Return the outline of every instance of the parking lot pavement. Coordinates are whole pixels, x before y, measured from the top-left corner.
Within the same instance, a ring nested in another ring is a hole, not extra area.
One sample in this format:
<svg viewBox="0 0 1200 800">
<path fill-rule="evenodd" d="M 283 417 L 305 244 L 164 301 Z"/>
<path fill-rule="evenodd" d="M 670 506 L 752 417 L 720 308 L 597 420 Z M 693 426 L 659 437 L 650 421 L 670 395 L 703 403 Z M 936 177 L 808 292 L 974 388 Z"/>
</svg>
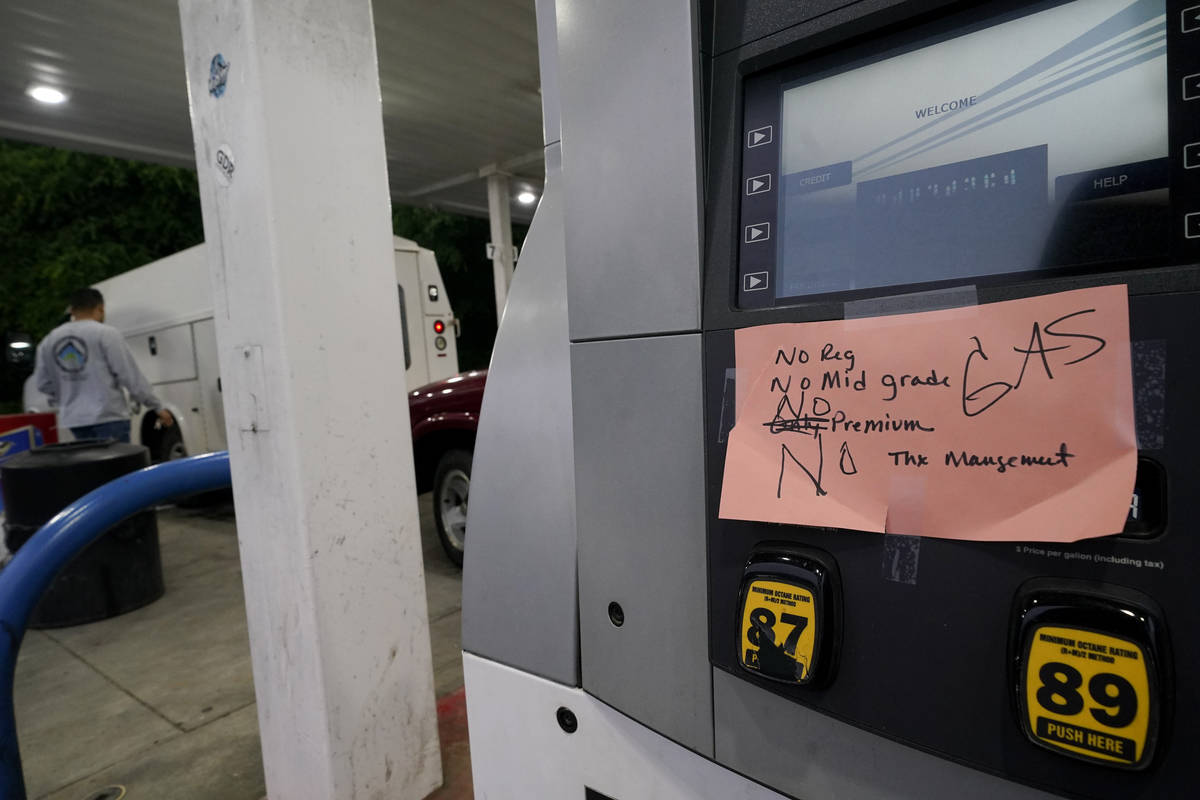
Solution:
<svg viewBox="0 0 1200 800">
<path fill-rule="evenodd" d="M 128 800 L 168 798 L 175 800 L 260 800 L 265 794 L 233 507 L 226 504 L 200 509 L 166 509 L 158 512 L 166 591 L 163 598 L 142 609 L 94 624 L 27 633 L 18 664 L 15 692 L 19 736 L 29 798 L 83 800 L 110 786 L 125 786 Z M 449 709 L 463 682 L 460 647 L 461 573 L 443 554 L 434 529 L 430 495 L 419 498 L 436 692 Z M 468 767 L 447 765 L 449 783 Z"/>
</svg>

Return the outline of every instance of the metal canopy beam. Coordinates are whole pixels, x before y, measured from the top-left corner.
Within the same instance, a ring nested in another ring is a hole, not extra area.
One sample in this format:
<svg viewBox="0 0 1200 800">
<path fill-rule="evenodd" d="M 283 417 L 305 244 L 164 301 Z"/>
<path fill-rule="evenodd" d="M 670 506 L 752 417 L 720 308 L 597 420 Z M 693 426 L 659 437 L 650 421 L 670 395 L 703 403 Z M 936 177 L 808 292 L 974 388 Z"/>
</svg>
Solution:
<svg viewBox="0 0 1200 800">
<path fill-rule="evenodd" d="M 404 197 L 411 199 L 419 198 L 424 195 L 435 194 L 444 190 L 483 179 L 494 174 L 506 174 L 512 177 L 519 177 L 512 174 L 517 170 L 534 164 L 541 165 L 544 158 L 543 150 L 539 150 L 514 158 L 500 164 L 492 164 L 420 187 L 409 191 Z M 541 184 L 542 178 L 521 177 L 526 181 Z"/>
</svg>

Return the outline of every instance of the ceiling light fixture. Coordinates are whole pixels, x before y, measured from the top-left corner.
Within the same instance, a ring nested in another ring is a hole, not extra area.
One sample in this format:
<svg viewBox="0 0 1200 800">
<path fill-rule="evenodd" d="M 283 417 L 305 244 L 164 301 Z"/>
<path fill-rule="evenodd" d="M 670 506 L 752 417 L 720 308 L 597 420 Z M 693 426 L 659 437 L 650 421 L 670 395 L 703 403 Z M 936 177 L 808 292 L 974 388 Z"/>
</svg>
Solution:
<svg viewBox="0 0 1200 800">
<path fill-rule="evenodd" d="M 53 105 L 60 104 L 66 101 L 67 97 L 62 91 L 53 87 L 42 85 L 33 85 L 27 91 L 28 95 L 39 102 Z"/>
<path fill-rule="evenodd" d="M 537 199 L 537 195 L 527 189 L 518 194 L 516 198 L 518 202 L 524 205 L 529 205 L 534 203 Z"/>
</svg>

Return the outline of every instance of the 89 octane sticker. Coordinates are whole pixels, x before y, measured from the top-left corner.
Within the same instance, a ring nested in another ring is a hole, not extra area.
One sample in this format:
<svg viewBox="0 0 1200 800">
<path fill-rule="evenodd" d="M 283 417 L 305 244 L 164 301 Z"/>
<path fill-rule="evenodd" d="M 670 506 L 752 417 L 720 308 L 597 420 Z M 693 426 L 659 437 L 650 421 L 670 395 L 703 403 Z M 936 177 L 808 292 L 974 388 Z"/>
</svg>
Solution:
<svg viewBox="0 0 1200 800">
<path fill-rule="evenodd" d="M 1141 646 L 1123 639 L 1077 628 L 1046 626 L 1034 630 L 1023 675 L 1026 733 L 1042 746 L 1088 760 L 1130 767 L 1140 767 L 1148 758 L 1147 745 L 1152 739 L 1156 698 L 1152 696 L 1148 667 Z"/>
</svg>

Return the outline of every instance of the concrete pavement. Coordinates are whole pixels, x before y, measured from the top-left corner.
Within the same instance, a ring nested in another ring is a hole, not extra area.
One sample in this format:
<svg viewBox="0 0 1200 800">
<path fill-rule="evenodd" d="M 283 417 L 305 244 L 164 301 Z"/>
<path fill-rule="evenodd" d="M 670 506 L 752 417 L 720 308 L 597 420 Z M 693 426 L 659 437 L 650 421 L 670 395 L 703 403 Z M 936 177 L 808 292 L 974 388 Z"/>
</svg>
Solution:
<svg viewBox="0 0 1200 800">
<path fill-rule="evenodd" d="M 171 798 L 175 800 L 259 800 L 265 795 L 234 516 L 230 505 L 197 510 L 167 509 L 158 514 L 167 592 L 163 598 L 145 608 L 91 625 L 27 633 L 18 664 L 15 695 L 21 749 L 29 798 L 51 800 L 93 800 L 111 786 L 125 787 L 127 800 Z M 436 692 L 438 696 L 447 786 L 433 796 L 446 799 L 470 796 L 469 760 L 461 698 L 461 573 L 443 555 L 434 530 L 430 495 L 423 495 L 420 506 Z"/>
</svg>

